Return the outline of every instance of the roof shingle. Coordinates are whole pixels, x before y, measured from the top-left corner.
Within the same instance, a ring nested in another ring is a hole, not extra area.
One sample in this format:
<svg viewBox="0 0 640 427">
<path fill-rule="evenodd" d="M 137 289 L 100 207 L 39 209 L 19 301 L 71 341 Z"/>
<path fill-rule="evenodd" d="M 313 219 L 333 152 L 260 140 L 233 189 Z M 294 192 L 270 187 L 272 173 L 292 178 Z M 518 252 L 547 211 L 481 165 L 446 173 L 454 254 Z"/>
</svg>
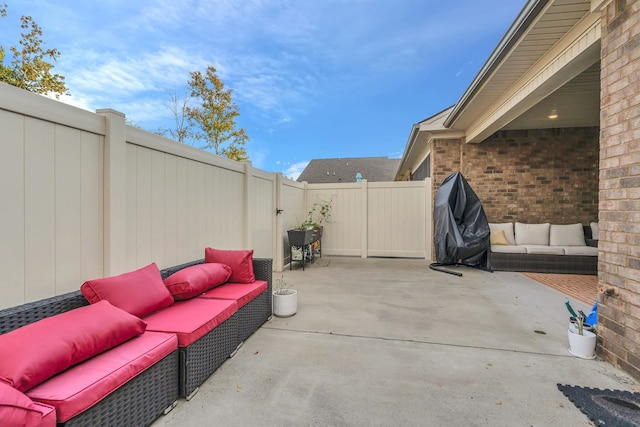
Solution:
<svg viewBox="0 0 640 427">
<path fill-rule="evenodd" d="M 298 182 L 320 183 L 356 182 L 356 178 L 357 172 L 361 174 L 362 178 L 370 182 L 383 182 L 394 181 L 395 176 L 400 160 L 401 159 L 390 159 L 387 157 L 364 157 L 362 158 L 348 158 L 316 159 L 312 160 L 303 171 L 297 180 Z"/>
</svg>

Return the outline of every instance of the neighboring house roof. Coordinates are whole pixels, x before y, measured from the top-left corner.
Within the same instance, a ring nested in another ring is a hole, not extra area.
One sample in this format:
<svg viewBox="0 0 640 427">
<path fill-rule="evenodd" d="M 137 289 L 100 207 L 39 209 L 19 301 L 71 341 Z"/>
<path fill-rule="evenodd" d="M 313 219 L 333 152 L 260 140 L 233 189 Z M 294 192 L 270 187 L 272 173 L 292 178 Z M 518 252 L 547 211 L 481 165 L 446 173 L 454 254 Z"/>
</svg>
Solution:
<svg viewBox="0 0 640 427">
<path fill-rule="evenodd" d="M 365 157 L 363 158 L 348 158 L 316 159 L 312 160 L 303 171 L 297 180 L 298 182 L 320 183 L 356 182 L 356 178 L 357 172 L 361 174 L 362 178 L 370 182 L 384 182 L 393 181 L 400 159 L 390 159 L 386 157 Z"/>
</svg>

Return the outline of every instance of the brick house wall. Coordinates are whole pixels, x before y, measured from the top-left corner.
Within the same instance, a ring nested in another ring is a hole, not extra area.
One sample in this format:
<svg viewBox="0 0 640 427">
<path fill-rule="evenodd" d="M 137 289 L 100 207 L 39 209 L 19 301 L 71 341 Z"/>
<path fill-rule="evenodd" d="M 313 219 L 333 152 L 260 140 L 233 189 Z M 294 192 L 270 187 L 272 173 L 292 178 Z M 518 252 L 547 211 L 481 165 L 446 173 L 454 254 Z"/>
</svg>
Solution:
<svg viewBox="0 0 640 427">
<path fill-rule="evenodd" d="M 608 361 L 640 380 L 640 2 L 635 1 L 615 0 L 602 11 L 601 66 L 600 206 L 599 275 L 599 354 Z"/>
<path fill-rule="evenodd" d="M 490 222 L 505 222 L 516 221 L 532 223 L 549 222 L 559 224 L 580 223 L 587 224 L 598 219 L 598 190 L 599 128 L 578 128 L 499 131 L 480 144 L 467 144 L 460 140 L 435 140 L 432 146 L 433 162 L 432 166 L 433 190 L 434 197 L 441 182 L 452 172 L 461 171 L 480 199 Z"/>
</svg>

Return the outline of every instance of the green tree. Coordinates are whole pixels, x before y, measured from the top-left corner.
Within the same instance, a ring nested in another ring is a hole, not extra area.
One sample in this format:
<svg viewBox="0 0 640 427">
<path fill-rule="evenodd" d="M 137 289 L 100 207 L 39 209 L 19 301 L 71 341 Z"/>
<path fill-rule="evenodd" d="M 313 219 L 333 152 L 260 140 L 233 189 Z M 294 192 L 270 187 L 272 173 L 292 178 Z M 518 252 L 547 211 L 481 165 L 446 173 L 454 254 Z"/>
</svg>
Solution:
<svg viewBox="0 0 640 427">
<path fill-rule="evenodd" d="M 30 31 L 21 33 L 20 48 L 14 46 L 8 47 L 14 57 L 9 66 L 4 64 L 5 56 L 5 47 L 0 45 L 0 81 L 40 94 L 55 94 L 56 98 L 63 94 L 69 94 L 64 82 L 64 77 L 58 74 L 52 74 L 53 64 L 47 60 L 57 61 L 61 53 L 56 49 L 43 49 L 42 30 L 33 20 L 31 16 L 21 16 L 21 28 Z M 7 4 L 0 4 L 0 17 L 7 17 Z"/>
<path fill-rule="evenodd" d="M 249 138 L 244 129 L 237 129 L 235 119 L 239 114 L 238 106 L 232 101 L 232 89 L 225 90 L 223 82 L 219 79 L 213 66 L 208 66 L 204 76 L 198 71 L 190 73 L 191 77 L 189 84 L 191 91 L 191 96 L 197 105 L 192 107 L 186 106 L 187 118 L 200 129 L 202 139 L 206 142 L 202 149 L 211 149 L 217 154 L 235 160 L 247 160 L 248 156 L 244 145 Z"/>
</svg>

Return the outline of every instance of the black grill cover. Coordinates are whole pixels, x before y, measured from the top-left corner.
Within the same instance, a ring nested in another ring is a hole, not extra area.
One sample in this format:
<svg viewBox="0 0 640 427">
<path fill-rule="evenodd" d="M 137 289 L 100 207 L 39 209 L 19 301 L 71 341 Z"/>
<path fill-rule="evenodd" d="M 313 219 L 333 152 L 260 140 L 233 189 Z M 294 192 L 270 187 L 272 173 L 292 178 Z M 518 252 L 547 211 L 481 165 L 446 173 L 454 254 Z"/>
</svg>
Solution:
<svg viewBox="0 0 640 427">
<path fill-rule="evenodd" d="M 434 212 L 435 222 L 434 241 L 437 262 L 443 264 L 452 264 L 461 263 L 471 265 L 477 265 L 486 259 L 485 254 L 490 246 L 490 229 L 481 202 L 466 180 L 460 172 L 455 172 L 445 179 L 436 194 Z"/>
</svg>

